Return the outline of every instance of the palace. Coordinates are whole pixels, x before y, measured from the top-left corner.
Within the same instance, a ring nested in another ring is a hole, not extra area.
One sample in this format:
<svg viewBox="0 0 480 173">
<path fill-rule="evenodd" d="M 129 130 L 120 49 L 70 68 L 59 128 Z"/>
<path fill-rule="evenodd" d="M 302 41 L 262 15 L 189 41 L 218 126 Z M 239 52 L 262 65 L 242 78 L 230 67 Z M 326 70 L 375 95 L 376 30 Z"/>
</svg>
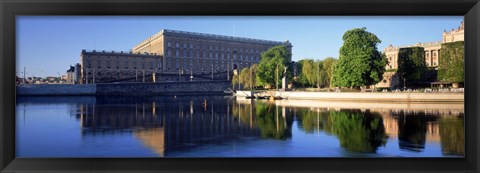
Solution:
<svg viewBox="0 0 480 173">
<path fill-rule="evenodd" d="M 291 53 L 292 45 L 287 41 L 283 42 L 246 38 L 218 35 L 164 29 L 145 40 L 131 49 L 135 53 L 152 53 L 164 57 L 162 61 L 163 66 L 159 70 L 163 73 L 178 73 L 178 71 L 185 71 L 189 74 L 206 74 L 212 71 L 215 73 L 231 70 L 230 67 L 237 67 L 240 69 L 259 62 L 261 57 L 261 53 L 272 47 L 284 44 Z"/>
<path fill-rule="evenodd" d="M 405 46 L 396 46 L 390 45 L 383 50 L 385 54 L 388 62 L 386 66 L 386 70 L 387 70 L 384 74 L 382 81 L 376 85 L 376 87 L 385 88 L 393 88 L 399 85 L 399 81 L 398 76 L 394 75 L 396 74 L 395 70 L 398 69 L 398 60 L 399 50 L 403 48 L 420 47 L 424 48 L 425 54 L 425 58 L 426 66 L 430 68 L 438 69 L 439 62 L 440 56 L 440 51 L 443 43 L 447 43 L 460 41 L 464 41 L 464 22 L 462 21 L 460 25 L 457 29 L 453 29 L 449 32 L 445 31 L 442 34 L 442 40 L 433 42 L 421 43 Z"/>
<path fill-rule="evenodd" d="M 82 50 L 81 55 L 81 78 L 79 83 L 104 83 L 124 81 L 151 82 L 166 80 L 184 80 L 180 78 L 186 74 L 199 80 L 208 78 L 213 79 L 214 74 L 222 74 L 226 80 L 230 71 L 247 67 L 259 62 L 261 58 L 261 53 L 275 46 L 282 45 L 286 46 L 290 53 L 293 47 L 289 41 L 282 42 L 238 37 L 170 30 L 164 29 L 148 38 L 135 46 L 129 51 L 93 51 Z M 216 76 L 215 79 L 221 79 Z M 212 77 L 207 77 L 211 74 Z M 174 77 L 178 75 L 181 77 Z"/>
</svg>

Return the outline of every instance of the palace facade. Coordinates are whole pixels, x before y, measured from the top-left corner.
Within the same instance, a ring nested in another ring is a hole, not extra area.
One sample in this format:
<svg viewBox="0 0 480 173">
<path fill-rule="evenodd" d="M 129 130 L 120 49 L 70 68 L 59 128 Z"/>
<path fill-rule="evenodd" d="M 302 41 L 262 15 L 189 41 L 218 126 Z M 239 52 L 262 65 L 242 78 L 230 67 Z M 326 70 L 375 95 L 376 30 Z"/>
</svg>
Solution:
<svg viewBox="0 0 480 173">
<path fill-rule="evenodd" d="M 142 53 L 106 51 L 101 51 L 91 50 L 93 51 L 82 50 L 80 57 L 81 59 L 81 72 L 80 70 L 81 78 L 80 83 L 105 83 L 118 81 L 128 79 L 131 81 L 136 81 L 140 82 L 145 80 L 152 81 L 151 76 L 158 72 L 161 67 L 161 63 L 162 58 L 161 56 L 149 53 Z"/>
<path fill-rule="evenodd" d="M 132 48 L 132 52 L 137 53 L 145 53 L 156 54 L 163 57 L 160 72 L 167 74 L 176 74 L 180 71 L 184 72 L 188 74 L 193 73 L 194 75 L 203 74 L 208 74 L 214 71 L 214 73 L 225 72 L 235 67 L 241 68 L 246 67 L 259 62 L 261 58 L 261 53 L 275 46 L 282 45 L 286 46 L 287 50 L 291 52 L 292 46 L 288 41 L 282 42 L 247 38 L 210 34 L 191 32 L 164 29 L 143 41 Z"/>
<path fill-rule="evenodd" d="M 387 60 L 386 68 L 387 72 L 385 72 L 382 81 L 376 85 L 376 87 L 387 88 L 392 88 L 399 85 L 400 81 L 396 75 L 395 70 L 398 69 L 398 62 L 399 50 L 402 48 L 420 47 L 424 48 L 426 66 L 431 68 L 438 69 L 440 54 L 441 46 L 443 43 L 447 43 L 460 41 L 464 41 L 464 23 L 463 20 L 457 29 L 453 29 L 449 32 L 445 31 L 442 34 L 442 40 L 433 42 L 421 43 L 405 46 L 396 46 L 390 45 L 383 50 L 386 56 Z"/>
<path fill-rule="evenodd" d="M 223 75 L 227 79 L 228 71 L 248 67 L 260 61 L 262 53 L 275 46 L 282 45 L 286 46 L 290 53 L 293 47 L 289 41 L 282 42 L 238 37 L 209 34 L 181 31 L 164 29 L 148 38 L 135 46 L 129 51 L 112 51 L 82 50 L 80 63 L 81 77 L 77 83 L 105 83 L 125 81 L 148 82 L 166 80 L 185 80 L 181 78 L 185 74 L 199 80 L 206 79 L 213 79 L 215 73 L 215 79 L 220 79 L 217 75 Z"/>
</svg>

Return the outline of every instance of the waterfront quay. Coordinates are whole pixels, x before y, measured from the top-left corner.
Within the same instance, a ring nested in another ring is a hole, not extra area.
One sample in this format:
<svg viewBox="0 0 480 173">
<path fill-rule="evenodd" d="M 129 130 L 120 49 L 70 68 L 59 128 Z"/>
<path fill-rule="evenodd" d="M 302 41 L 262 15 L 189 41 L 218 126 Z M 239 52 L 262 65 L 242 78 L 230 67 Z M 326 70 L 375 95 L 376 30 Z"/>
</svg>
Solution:
<svg viewBox="0 0 480 173">
<path fill-rule="evenodd" d="M 46 84 L 24 85 L 20 85 L 16 87 L 16 94 L 19 96 L 71 96 L 94 95 L 194 95 L 199 94 L 203 95 L 207 94 L 225 94 L 224 91 L 229 87 L 229 81 L 177 81 L 173 82 L 140 83 L 113 83 L 91 84 Z"/>
<path fill-rule="evenodd" d="M 400 93 L 384 92 L 312 92 L 290 91 L 264 91 L 260 92 L 242 91 L 238 91 L 236 94 L 237 97 L 265 97 L 267 98 L 272 97 L 291 100 L 307 99 L 310 100 L 330 100 L 371 101 L 382 101 L 397 102 L 420 101 L 424 102 L 429 101 L 437 101 L 439 102 L 444 101 L 453 102 L 451 101 L 460 102 L 464 102 L 464 93 L 426 93 L 404 92 Z"/>
</svg>

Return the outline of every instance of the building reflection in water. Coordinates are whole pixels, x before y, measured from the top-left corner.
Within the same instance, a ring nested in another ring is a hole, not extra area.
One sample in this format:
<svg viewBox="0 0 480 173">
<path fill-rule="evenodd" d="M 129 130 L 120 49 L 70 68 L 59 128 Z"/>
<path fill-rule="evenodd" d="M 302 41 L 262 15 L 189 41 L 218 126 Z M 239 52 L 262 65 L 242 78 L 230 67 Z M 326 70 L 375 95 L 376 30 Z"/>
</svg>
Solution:
<svg viewBox="0 0 480 173">
<path fill-rule="evenodd" d="M 376 153 L 379 147 L 385 146 L 389 139 L 398 139 L 398 144 L 401 150 L 416 152 L 422 152 L 428 142 L 441 143 L 443 155 L 464 155 L 463 110 L 454 112 L 448 112 L 425 110 L 366 109 L 344 108 L 305 107 L 291 106 L 252 100 L 242 101 L 236 101 L 227 97 L 215 96 L 179 97 L 163 96 L 165 97 L 96 97 L 96 103 L 91 104 L 85 103 L 79 105 L 78 117 L 82 128 L 82 135 L 96 135 L 120 133 L 130 133 L 141 142 L 160 156 L 166 156 L 177 151 L 188 151 L 209 144 L 219 144 L 251 137 L 261 139 L 288 140 L 292 138 L 292 126 L 295 122 L 299 128 L 306 133 L 325 133 L 335 136 L 339 141 L 341 147 L 351 152 L 370 153 Z"/>
</svg>

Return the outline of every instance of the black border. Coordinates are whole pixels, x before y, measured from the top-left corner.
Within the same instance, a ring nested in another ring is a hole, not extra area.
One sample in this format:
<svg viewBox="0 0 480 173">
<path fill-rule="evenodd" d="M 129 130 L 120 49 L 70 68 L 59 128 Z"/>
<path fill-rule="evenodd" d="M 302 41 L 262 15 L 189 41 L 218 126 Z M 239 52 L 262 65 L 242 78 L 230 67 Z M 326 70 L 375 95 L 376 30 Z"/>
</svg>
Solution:
<svg viewBox="0 0 480 173">
<path fill-rule="evenodd" d="M 147 0 L 104 0 L 100 1 L 88 0 L 0 0 L 0 54 L 0 165 L 0 172 L 180 172 L 315 172 L 479 172 L 479 142 L 480 136 L 478 132 L 479 118 L 479 70 L 478 72 L 480 53 L 479 47 L 480 35 L 480 5 L 479 0 L 298 0 L 231 0 L 227 2 L 223 0 L 163 0 L 159 1 Z M 407 158 L 386 158 L 365 159 L 343 158 L 339 159 L 273 158 L 263 159 L 257 158 L 247 159 L 243 158 L 235 159 L 216 158 L 200 159 L 189 158 L 185 159 L 29 159 L 15 158 L 15 84 L 15 15 L 453 15 L 465 15 L 465 67 L 466 71 L 465 98 L 466 158 L 421 158 L 417 159 Z"/>
</svg>

